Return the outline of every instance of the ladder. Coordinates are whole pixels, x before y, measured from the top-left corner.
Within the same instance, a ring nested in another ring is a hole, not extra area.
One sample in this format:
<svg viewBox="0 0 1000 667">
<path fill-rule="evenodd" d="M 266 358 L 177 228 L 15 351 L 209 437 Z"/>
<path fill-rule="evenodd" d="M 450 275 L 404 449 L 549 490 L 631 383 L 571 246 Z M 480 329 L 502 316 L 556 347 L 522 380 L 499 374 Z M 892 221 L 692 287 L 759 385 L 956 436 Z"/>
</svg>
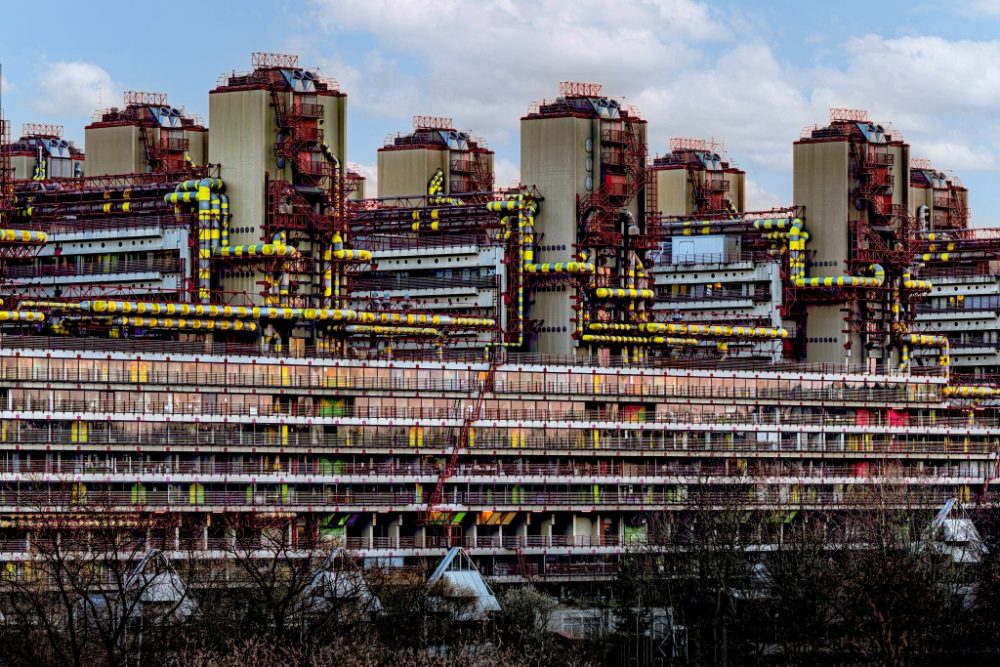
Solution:
<svg viewBox="0 0 1000 667">
<path fill-rule="evenodd" d="M 433 491 L 424 509 L 420 514 L 419 521 L 421 525 L 444 525 L 450 543 L 452 535 L 454 512 L 437 510 L 443 503 L 446 483 L 457 469 L 460 455 L 463 449 L 468 447 L 473 425 L 480 417 L 486 395 L 492 391 L 496 371 L 500 361 L 500 354 L 498 349 L 493 355 L 488 369 L 478 389 L 473 406 L 465 416 L 459 436 L 451 450 L 447 461 L 438 478 Z"/>
</svg>

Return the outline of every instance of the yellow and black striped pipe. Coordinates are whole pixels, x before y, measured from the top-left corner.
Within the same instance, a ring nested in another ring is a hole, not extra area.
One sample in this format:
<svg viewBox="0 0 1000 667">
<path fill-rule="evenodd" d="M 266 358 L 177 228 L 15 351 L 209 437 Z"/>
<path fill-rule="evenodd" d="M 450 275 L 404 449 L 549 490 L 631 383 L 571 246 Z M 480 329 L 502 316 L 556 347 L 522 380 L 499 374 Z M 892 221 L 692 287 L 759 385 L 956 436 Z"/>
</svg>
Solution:
<svg viewBox="0 0 1000 667">
<path fill-rule="evenodd" d="M 0 311 L 0 322 L 42 322 L 46 319 L 45 314 L 41 312 L 15 310 L 17 311 Z"/>
<path fill-rule="evenodd" d="M 65 310 L 73 312 L 87 312 L 102 315 L 154 315 L 158 316 L 241 319 L 265 319 L 356 322 L 364 324 L 423 325 L 463 328 L 494 328 L 497 322 L 491 318 L 461 317 L 423 313 L 359 311 L 348 309 L 300 308 L 234 306 L 124 301 L 114 300 L 94 300 L 68 303 L 49 302 L 51 310 Z"/>
<path fill-rule="evenodd" d="M 42 231 L 10 229 L 0 229 L 0 243 L 5 244 L 34 245 L 45 245 L 48 241 L 48 234 Z"/>
<path fill-rule="evenodd" d="M 762 327 L 692 324 L 654 323 L 643 323 L 638 325 L 639 330 L 648 333 L 663 333 L 683 335 L 730 337 L 737 338 L 760 338 L 765 339 L 785 338 L 789 335 L 785 328 L 777 327 Z"/>
<path fill-rule="evenodd" d="M 124 317 L 112 318 L 112 326 L 129 326 L 151 328 L 203 330 L 237 331 L 256 332 L 258 323 L 252 321 L 234 320 L 179 319 L 167 318 Z"/>
<path fill-rule="evenodd" d="M 795 287 L 804 288 L 839 287 L 851 287 L 866 288 L 881 287 L 885 281 L 885 270 L 880 264 L 872 264 L 870 268 L 873 275 L 869 277 L 842 275 L 818 277 L 810 277 L 805 274 L 805 250 L 809 236 L 804 227 L 802 218 L 779 218 L 754 221 L 754 229 L 765 231 L 774 230 L 780 234 L 769 235 L 770 238 L 779 238 L 786 233 L 789 258 L 789 279 Z"/>
</svg>

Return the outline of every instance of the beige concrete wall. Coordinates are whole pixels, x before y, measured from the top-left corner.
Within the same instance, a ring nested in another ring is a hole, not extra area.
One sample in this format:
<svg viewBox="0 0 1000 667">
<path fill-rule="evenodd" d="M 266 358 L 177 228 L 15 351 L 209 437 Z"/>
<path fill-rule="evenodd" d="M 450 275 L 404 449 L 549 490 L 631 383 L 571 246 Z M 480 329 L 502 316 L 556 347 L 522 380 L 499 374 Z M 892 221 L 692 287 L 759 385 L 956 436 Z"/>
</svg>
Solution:
<svg viewBox="0 0 1000 667">
<path fill-rule="evenodd" d="M 657 195 L 658 207 L 662 214 L 676 216 L 690 215 L 694 213 L 693 190 L 691 183 L 691 170 L 684 168 L 655 170 L 657 181 Z M 717 172 L 712 172 L 715 180 L 721 179 L 729 183 L 729 190 L 723 195 L 732 201 L 734 208 L 738 211 L 745 211 L 745 174 L 741 172 L 726 172 L 721 175 Z M 693 177 L 697 182 L 704 183 L 707 173 L 699 168 Z"/>
<path fill-rule="evenodd" d="M 208 131 L 185 131 L 184 136 L 188 141 L 188 154 L 195 165 L 203 165 L 209 162 L 208 153 Z"/>
<path fill-rule="evenodd" d="M 36 156 L 19 155 L 11 157 L 11 164 L 14 171 L 14 179 L 31 179 L 34 175 L 34 171 L 37 160 Z"/>
<path fill-rule="evenodd" d="M 324 107 L 324 115 L 319 126 L 323 129 L 324 140 L 330 147 L 342 166 L 346 167 L 347 151 L 346 127 L 347 121 L 347 96 L 328 96 L 318 95 L 317 102 Z"/>
<path fill-rule="evenodd" d="M 795 205 L 805 207 L 805 225 L 810 234 L 809 249 L 815 251 L 811 275 L 839 275 L 844 272 L 848 255 L 848 221 L 853 209 L 849 205 L 848 164 L 848 143 L 844 141 L 834 142 L 796 143 L 793 147 L 793 200 Z"/>
<path fill-rule="evenodd" d="M 350 200 L 355 201 L 362 200 L 366 198 L 367 179 L 362 177 L 362 178 L 354 180 L 354 182 L 356 189 L 349 194 L 347 198 Z"/>
<path fill-rule="evenodd" d="M 596 189 L 599 180 L 600 133 L 595 127 L 599 122 L 588 119 L 566 118 L 530 118 L 521 120 L 521 182 L 527 186 L 536 185 L 544 198 L 535 225 L 537 243 L 546 249 L 537 253 L 536 260 L 540 262 L 555 262 L 567 260 L 574 251 L 577 234 L 577 196 L 586 196 L 586 139 L 591 138 L 593 142 L 593 183 Z M 545 331 L 539 334 L 537 351 L 546 354 L 571 354 L 575 348 L 570 336 L 574 329 L 573 292 L 567 286 L 534 294 L 534 306 L 528 311 L 531 318 L 544 320 Z"/>
<path fill-rule="evenodd" d="M 657 186 L 657 199 L 659 211 L 664 215 L 688 215 L 693 211 L 692 203 L 691 188 L 688 177 L 688 170 L 681 168 L 677 169 L 661 169 L 655 171 Z"/>
<path fill-rule="evenodd" d="M 410 149 L 379 150 L 377 154 L 378 176 L 378 197 L 400 197 L 426 195 L 428 182 L 438 168 L 444 169 L 445 175 L 445 191 L 450 185 L 449 170 L 449 159 L 450 151 L 415 147 Z"/>
<path fill-rule="evenodd" d="M 273 151 L 277 136 L 277 125 L 269 90 L 213 91 L 209 97 L 211 140 L 208 144 L 208 162 L 221 165 L 221 173 L 230 201 L 230 245 L 262 242 L 266 203 L 265 173 L 273 180 L 292 180 L 291 165 L 279 168 Z M 322 122 L 323 138 L 342 165 L 346 165 L 346 97 L 318 96 L 316 102 L 324 107 Z M 244 267 L 236 267 L 243 275 L 226 277 L 222 282 L 222 289 L 248 293 L 257 304 L 262 301 L 260 296 L 262 275 L 251 262 Z M 291 105 L 293 95 L 285 92 L 287 105 Z M 300 248 L 303 253 L 318 252 L 318 249 Z M 303 291 L 311 289 L 304 285 Z"/>
<path fill-rule="evenodd" d="M 110 126 L 106 127 L 86 127 L 85 132 L 85 146 L 87 158 L 86 170 L 87 176 L 101 176 L 113 174 L 136 173 L 144 173 L 147 167 L 139 128 L 135 126 Z"/>
<path fill-rule="evenodd" d="M 793 200 L 795 205 L 805 207 L 805 226 L 811 236 L 807 248 L 815 253 L 806 273 L 811 276 L 843 275 L 846 270 L 849 253 L 848 242 L 848 217 L 857 215 L 849 205 L 848 161 L 849 145 L 845 140 L 832 142 L 796 143 L 793 147 Z M 811 306 L 807 320 L 806 355 L 809 362 L 841 363 L 845 360 L 844 337 L 844 305 Z M 859 340 L 852 341 L 852 355 L 860 355 Z M 861 359 L 855 356 L 855 361 L 860 363 Z"/>
<path fill-rule="evenodd" d="M 747 175 L 743 172 L 727 172 L 724 179 L 729 182 L 730 188 L 727 195 L 736 211 L 741 212 L 746 210 L 745 194 L 746 190 L 745 183 Z"/>
<path fill-rule="evenodd" d="M 844 304 L 814 305 L 809 308 L 807 321 L 806 354 L 807 361 L 814 363 L 843 363 L 849 360 L 853 364 L 863 363 L 863 351 L 855 334 L 850 336 L 852 343 L 849 357 L 844 345 L 849 335 L 843 332 L 847 327 L 845 320 Z"/>
<path fill-rule="evenodd" d="M 229 198 L 231 215 L 229 239 L 231 245 L 259 243 L 261 238 L 265 204 L 265 171 L 273 178 L 289 178 L 290 168 L 279 170 L 274 157 L 274 146 L 277 130 L 269 91 L 264 90 L 212 92 L 209 96 L 209 114 L 212 139 L 209 145 L 209 162 L 222 165 L 220 175 L 226 185 L 226 192 Z M 239 274 L 249 271 L 250 275 L 228 276 L 222 282 L 222 288 L 229 291 L 246 292 L 256 304 L 261 302 L 259 281 L 261 277 L 249 263 L 246 267 L 234 267 Z"/>
</svg>

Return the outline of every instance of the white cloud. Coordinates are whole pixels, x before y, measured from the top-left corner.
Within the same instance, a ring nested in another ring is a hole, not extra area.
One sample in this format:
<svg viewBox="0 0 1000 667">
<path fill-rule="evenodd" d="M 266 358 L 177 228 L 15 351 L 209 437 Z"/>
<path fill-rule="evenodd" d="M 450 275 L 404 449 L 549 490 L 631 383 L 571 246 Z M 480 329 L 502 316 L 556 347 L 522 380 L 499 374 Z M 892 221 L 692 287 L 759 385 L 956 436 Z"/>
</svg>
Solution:
<svg viewBox="0 0 1000 667">
<path fill-rule="evenodd" d="M 494 177 L 495 187 L 502 188 L 514 187 L 520 183 L 520 170 L 519 166 L 510 160 L 498 158 L 494 160 Z"/>
<path fill-rule="evenodd" d="M 664 150 L 668 138 L 674 136 L 715 137 L 724 141 L 730 155 L 741 161 L 777 170 L 788 169 L 791 163 L 790 145 L 815 112 L 813 103 L 790 79 L 766 45 L 748 43 L 738 45 L 721 56 L 713 65 L 689 70 L 673 78 L 666 85 L 645 87 L 635 98 L 645 118 L 650 119 L 649 140 L 654 150 Z"/>
<path fill-rule="evenodd" d="M 745 203 L 747 210 L 754 211 L 762 211 L 789 205 L 790 202 L 784 200 L 776 194 L 766 191 L 758 182 L 748 177 L 745 182 Z"/>
<path fill-rule="evenodd" d="M 954 5 L 960 14 L 968 16 L 1000 16 L 1000 0 L 961 0 Z"/>
<path fill-rule="evenodd" d="M 55 62 L 45 65 L 38 79 L 39 84 L 33 105 L 38 112 L 59 117 L 88 117 L 101 106 L 109 104 L 118 97 L 115 93 L 116 87 L 109 73 L 95 64 L 79 61 L 73 62 Z"/>
<path fill-rule="evenodd" d="M 565 79 L 603 82 L 610 96 L 641 89 L 645 81 L 664 78 L 701 57 L 688 45 L 729 38 L 727 26 L 712 15 L 706 4 L 689 0 L 649 0 L 621 3 L 587 0 L 569 3 L 552 0 L 495 0 L 488 2 L 389 0 L 313 0 L 317 23 L 330 34 L 363 33 L 373 37 L 376 47 L 366 54 L 363 73 L 347 91 L 360 109 L 393 118 L 420 113 L 438 113 L 455 118 L 459 127 L 470 127 L 494 143 L 505 143 L 517 137 L 517 121 L 533 100 L 555 96 L 557 83 Z"/>
<path fill-rule="evenodd" d="M 1000 106 L 1000 40 L 947 39 L 934 36 L 860 35 L 836 42 L 832 35 L 822 39 L 826 66 L 781 61 L 768 41 L 770 27 L 746 8 L 722 10 L 698 0 L 637 0 L 621 3 L 587 0 L 568 3 L 555 0 L 485 0 L 473 3 L 456 0 L 311 0 L 316 20 L 325 35 L 360 35 L 369 42 L 363 58 L 340 53 L 330 57 L 331 71 L 341 79 L 357 113 L 379 115 L 393 120 L 392 130 L 407 131 L 409 116 L 422 113 L 454 117 L 456 126 L 484 136 L 504 159 L 497 161 L 497 183 L 515 181 L 519 120 L 533 100 L 555 97 L 559 80 L 603 82 L 606 95 L 627 97 L 648 121 L 650 153 L 664 152 L 671 136 L 714 137 L 724 142 L 728 155 L 759 180 L 748 183 L 748 204 L 757 208 L 787 203 L 760 187 L 761 177 L 770 184 L 791 179 L 792 144 L 807 125 L 827 123 L 829 107 L 865 107 L 876 122 L 892 121 L 912 145 L 914 154 L 925 156 L 941 169 L 990 170 L 1000 169 L 1000 124 L 993 111 Z M 1000 0 L 968 0 L 959 10 L 1000 16 Z"/>
<path fill-rule="evenodd" d="M 378 173 L 377 166 L 373 164 L 348 163 L 348 168 L 353 171 L 361 175 L 365 178 L 365 197 L 372 198 L 377 196 L 378 189 Z"/>
</svg>

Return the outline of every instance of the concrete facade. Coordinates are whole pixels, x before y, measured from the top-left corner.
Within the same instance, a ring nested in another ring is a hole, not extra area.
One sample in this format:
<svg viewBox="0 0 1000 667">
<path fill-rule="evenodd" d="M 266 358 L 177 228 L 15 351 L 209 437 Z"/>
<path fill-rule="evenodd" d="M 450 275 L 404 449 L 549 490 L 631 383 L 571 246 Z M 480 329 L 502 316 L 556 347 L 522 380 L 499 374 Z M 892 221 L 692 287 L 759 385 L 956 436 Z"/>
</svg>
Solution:
<svg viewBox="0 0 1000 667">
<path fill-rule="evenodd" d="M 211 91 L 209 96 L 210 124 L 214 128 L 209 146 L 209 162 L 222 165 L 221 172 L 230 204 L 229 245 L 246 245 L 271 241 L 265 238 L 264 227 L 267 215 L 267 180 L 295 181 L 295 175 L 291 163 L 284 159 L 280 165 L 275 152 L 279 131 L 271 90 L 262 85 L 253 87 L 223 87 Z M 322 106 L 322 117 L 315 120 L 321 137 L 346 173 L 346 95 L 309 95 L 309 103 Z M 261 303 L 261 283 L 265 276 L 250 263 L 229 268 L 222 273 L 222 289 L 243 294 L 253 303 Z M 304 93 L 280 92 L 288 109 L 298 102 L 293 97 Z M 319 249 L 299 248 L 300 252 L 318 253 Z"/>
<path fill-rule="evenodd" d="M 576 250 L 577 234 L 577 198 L 586 196 L 600 181 L 600 120 L 574 117 L 542 117 L 524 117 L 521 122 L 521 182 L 528 186 L 536 186 L 544 197 L 535 224 L 538 263 L 567 261 Z M 575 329 L 574 291 L 568 283 L 534 293 L 534 304 L 529 311 L 532 318 L 545 320 L 537 342 L 538 353 L 568 355 L 574 352 L 575 344 L 570 336 Z"/>
<path fill-rule="evenodd" d="M 450 151 L 444 147 L 414 147 L 405 149 L 383 148 L 377 152 L 378 178 L 378 198 L 420 196 L 427 194 L 428 183 L 437 169 L 443 169 L 445 176 L 444 182 L 447 194 L 450 186 Z"/>
<path fill-rule="evenodd" d="M 890 213 L 897 206 L 905 210 L 909 207 L 909 145 L 896 141 L 875 125 L 846 123 L 833 125 L 795 143 L 793 147 L 793 200 L 803 211 L 808 234 L 806 275 L 810 277 L 841 276 L 859 268 L 854 257 L 870 248 L 868 239 L 852 239 L 851 223 L 866 219 L 873 225 L 882 225 L 871 216 L 884 216 L 887 225 L 892 225 Z M 869 315 L 860 311 L 858 301 L 809 303 L 806 355 L 809 360 L 824 363 L 866 363 L 869 357 L 886 357 L 891 350 L 871 346 L 872 341 L 861 336 L 856 329 L 862 321 L 874 325 Z M 886 229 L 885 233 L 894 235 L 895 229 Z"/>
</svg>

